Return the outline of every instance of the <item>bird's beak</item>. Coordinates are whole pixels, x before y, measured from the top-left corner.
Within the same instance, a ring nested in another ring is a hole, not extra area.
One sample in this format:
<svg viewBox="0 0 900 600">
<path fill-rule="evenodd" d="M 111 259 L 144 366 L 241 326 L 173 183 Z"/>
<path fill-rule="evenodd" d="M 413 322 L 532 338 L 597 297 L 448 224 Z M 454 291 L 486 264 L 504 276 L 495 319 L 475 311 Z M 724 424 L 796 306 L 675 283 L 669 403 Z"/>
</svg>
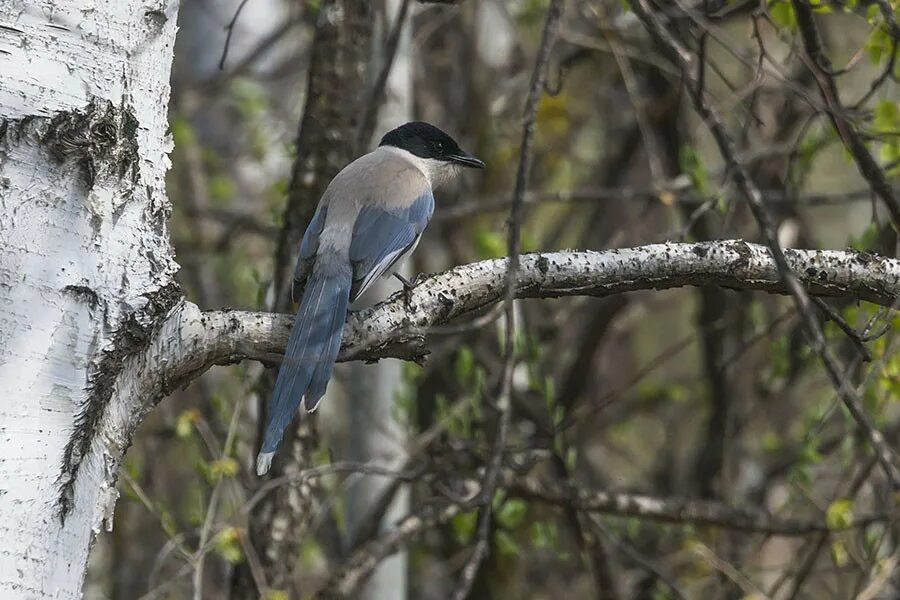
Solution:
<svg viewBox="0 0 900 600">
<path fill-rule="evenodd" d="M 485 163 L 479 159 L 468 154 L 463 153 L 461 154 L 449 156 L 449 160 L 453 162 L 467 167 L 478 168 L 480 169 L 485 167 Z"/>
</svg>

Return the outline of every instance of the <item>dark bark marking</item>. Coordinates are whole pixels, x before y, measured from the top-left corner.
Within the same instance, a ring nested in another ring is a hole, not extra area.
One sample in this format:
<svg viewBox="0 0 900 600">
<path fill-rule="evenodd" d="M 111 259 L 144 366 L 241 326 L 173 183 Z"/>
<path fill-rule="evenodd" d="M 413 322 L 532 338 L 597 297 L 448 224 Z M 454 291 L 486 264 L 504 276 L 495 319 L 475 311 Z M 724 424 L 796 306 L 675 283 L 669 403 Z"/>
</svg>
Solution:
<svg viewBox="0 0 900 600">
<path fill-rule="evenodd" d="M 138 180 L 138 151 L 137 136 L 138 122 L 131 108 L 118 108 L 106 100 L 94 99 L 82 110 L 62 111 L 50 118 L 48 125 L 40 136 L 40 140 L 57 163 L 64 164 L 71 161 L 78 167 L 84 184 L 91 190 L 98 176 L 114 176 L 121 178 L 128 176 L 133 184 Z"/>
<path fill-rule="evenodd" d="M 64 522 L 74 507 L 74 486 L 81 462 L 95 436 L 97 427 L 113 394 L 115 383 L 127 358 L 144 350 L 148 345 L 153 335 L 163 323 L 165 315 L 183 298 L 183 293 L 178 283 L 171 283 L 147 297 L 148 302 L 141 311 L 134 312 L 127 317 L 113 336 L 110 349 L 101 351 L 92 362 L 87 380 L 88 403 L 75 415 L 73 432 L 64 452 L 62 468 L 58 479 L 59 489 L 59 518 Z M 79 286 L 68 286 L 67 290 L 85 294 Z"/>
</svg>

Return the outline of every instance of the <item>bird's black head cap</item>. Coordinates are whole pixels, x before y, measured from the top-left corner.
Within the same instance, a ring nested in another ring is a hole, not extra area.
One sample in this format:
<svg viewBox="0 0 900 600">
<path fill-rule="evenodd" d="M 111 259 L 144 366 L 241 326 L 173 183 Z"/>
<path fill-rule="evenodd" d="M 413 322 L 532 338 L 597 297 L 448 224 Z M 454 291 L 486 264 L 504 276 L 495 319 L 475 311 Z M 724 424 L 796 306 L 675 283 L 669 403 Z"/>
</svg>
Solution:
<svg viewBox="0 0 900 600">
<path fill-rule="evenodd" d="M 454 139 L 440 129 L 428 123 L 420 121 L 413 121 L 405 124 L 388 132 L 382 139 L 379 146 L 391 146 L 405 150 L 421 158 L 458 163 L 465 166 L 480 168 L 484 166 L 483 162 L 462 150 Z"/>
</svg>

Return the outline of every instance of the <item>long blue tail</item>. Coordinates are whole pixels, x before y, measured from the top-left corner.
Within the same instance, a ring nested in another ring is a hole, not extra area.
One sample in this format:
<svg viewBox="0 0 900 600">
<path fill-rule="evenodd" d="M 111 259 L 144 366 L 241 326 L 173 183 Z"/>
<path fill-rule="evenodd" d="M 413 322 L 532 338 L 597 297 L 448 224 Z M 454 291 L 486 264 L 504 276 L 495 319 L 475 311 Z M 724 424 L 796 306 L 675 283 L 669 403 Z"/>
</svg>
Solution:
<svg viewBox="0 0 900 600">
<path fill-rule="evenodd" d="M 282 438 L 284 430 L 292 420 L 302 399 L 308 412 L 314 411 L 325 392 L 341 344 L 343 328 L 347 313 L 352 278 L 350 266 L 337 266 L 322 260 L 314 268 L 308 280 L 278 375 L 274 392 L 268 407 L 268 421 L 262 447 L 257 459 L 257 474 L 261 475 L 268 471 L 274 453 Z"/>
</svg>

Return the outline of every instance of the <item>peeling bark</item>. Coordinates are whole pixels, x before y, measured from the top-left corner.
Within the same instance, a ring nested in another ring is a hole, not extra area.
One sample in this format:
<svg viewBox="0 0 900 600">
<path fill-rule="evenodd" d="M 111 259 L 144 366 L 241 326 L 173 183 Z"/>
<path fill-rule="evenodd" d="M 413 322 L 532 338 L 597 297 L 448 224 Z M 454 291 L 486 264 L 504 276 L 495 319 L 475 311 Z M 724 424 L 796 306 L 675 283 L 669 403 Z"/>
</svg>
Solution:
<svg viewBox="0 0 900 600">
<path fill-rule="evenodd" d="M 121 416 L 142 407 L 119 392 L 128 357 L 141 354 L 182 294 L 174 282 L 175 269 L 166 224 L 169 211 L 164 185 L 168 149 L 166 111 L 177 2 L 59 0 L 45 10 L 19 0 L 0 0 L 0 205 L 0 432 L 0 461 L 4 475 L 0 484 L 0 527 L 6 535 L 0 565 L 0 598 L 79 598 L 91 540 L 109 518 L 116 495 L 115 478 L 130 437 L 118 424 Z"/>
</svg>

